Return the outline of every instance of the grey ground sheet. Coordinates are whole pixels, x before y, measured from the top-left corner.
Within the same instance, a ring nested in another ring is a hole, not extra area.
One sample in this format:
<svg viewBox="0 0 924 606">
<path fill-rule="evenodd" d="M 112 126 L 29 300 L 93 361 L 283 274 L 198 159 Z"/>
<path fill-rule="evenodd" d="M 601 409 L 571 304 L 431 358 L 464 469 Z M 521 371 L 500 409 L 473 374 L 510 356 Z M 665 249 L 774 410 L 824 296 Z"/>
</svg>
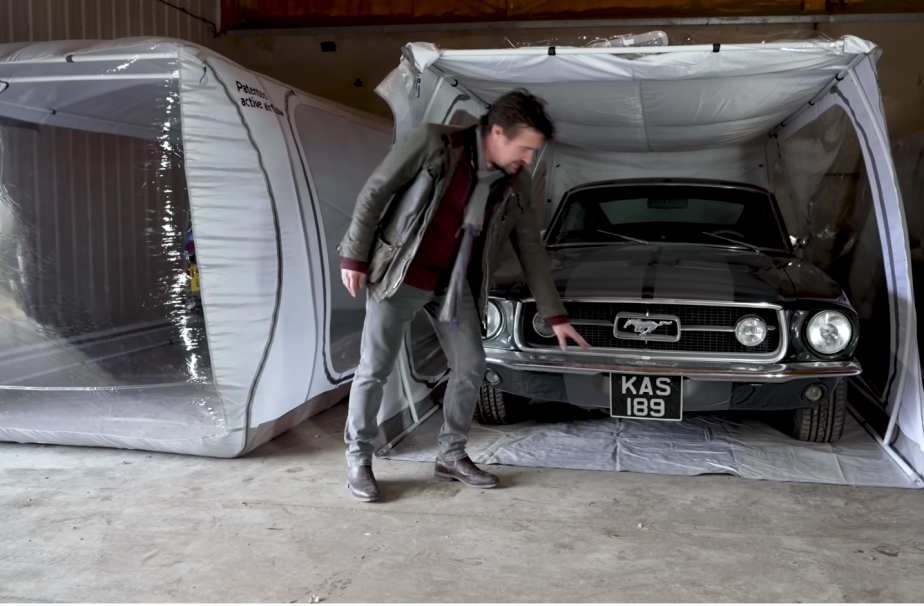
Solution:
<svg viewBox="0 0 924 606">
<path fill-rule="evenodd" d="M 695 416 L 678 423 L 668 422 L 624 420 L 578 413 L 564 419 L 560 412 L 554 417 L 503 427 L 473 425 L 468 451 L 475 463 L 528 467 L 631 472 L 673 475 L 728 474 L 750 479 L 879 487 L 914 488 L 911 480 L 853 417 L 849 417 L 842 439 L 835 444 L 806 444 L 788 437 L 767 424 L 756 419 L 713 416 Z M 397 461 L 431 461 L 436 456 L 436 439 L 443 415 L 438 411 L 385 456 Z"/>
</svg>

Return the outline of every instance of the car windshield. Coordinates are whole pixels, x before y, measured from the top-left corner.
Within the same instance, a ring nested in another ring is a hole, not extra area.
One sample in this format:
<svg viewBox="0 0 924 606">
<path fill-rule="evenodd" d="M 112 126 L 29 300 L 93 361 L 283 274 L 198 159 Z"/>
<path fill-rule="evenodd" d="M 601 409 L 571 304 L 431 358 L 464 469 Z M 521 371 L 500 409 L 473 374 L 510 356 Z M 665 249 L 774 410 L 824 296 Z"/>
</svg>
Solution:
<svg viewBox="0 0 924 606">
<path fill-rule="evenodd" d="M 670 243 L 689 243 L 757 249 L 788 250 L 771 198 L 766 193 L 740 188 L 691 185 L 615 185 L 580 190 L 568 196 L 548 238 L 549 245 L 631 242 Z"/>
</svg>

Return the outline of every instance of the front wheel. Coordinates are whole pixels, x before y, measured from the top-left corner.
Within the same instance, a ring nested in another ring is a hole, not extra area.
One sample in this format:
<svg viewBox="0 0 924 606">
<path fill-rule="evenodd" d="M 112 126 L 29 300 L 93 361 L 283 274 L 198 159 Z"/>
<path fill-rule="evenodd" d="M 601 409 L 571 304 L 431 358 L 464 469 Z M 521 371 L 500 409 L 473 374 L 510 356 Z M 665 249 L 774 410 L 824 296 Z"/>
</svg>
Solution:
<svg viewBox="0 0 924 606">
<path fill-rule="evenodd" d="M 847 413 L 847 380 L 843 378 L 834 391 L 823 401 L 813 408 L 801 409 L 793 411 L 787 428 L 790 435 L 798 440 L 806 442 L 823 443 L 835 442 L 841 438 L 843 431 Z"/>
<path fill-rule="evenodd" d="M 475 420 L 484 425 L 509 425 L 524 421 L 527 415 L 528 399 L 524 397 L 515 395 L 500 391 L 488 385 L 483 385 L 480 390 L 474 416 Z"/>
</svg>

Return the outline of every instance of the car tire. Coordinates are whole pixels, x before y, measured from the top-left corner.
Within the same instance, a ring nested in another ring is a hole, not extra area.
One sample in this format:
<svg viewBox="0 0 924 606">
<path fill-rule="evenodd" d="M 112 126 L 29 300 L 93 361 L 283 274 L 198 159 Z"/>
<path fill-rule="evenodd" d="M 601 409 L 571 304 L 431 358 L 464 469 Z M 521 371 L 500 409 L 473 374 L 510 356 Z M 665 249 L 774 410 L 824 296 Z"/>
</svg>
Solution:
<svg viewBox="0 0 924 606">
<path fill-rule="evenodd" d="M 475 420 L 484 425 L 508 425 L 522 422 L 527 417 L 528 398 L 500 391 L 488 385 L 482 385 L 476 403 Z"/>
<path fill-rule="evenodd" d="M 847 413 L 847 380 L 841 380 L 836 389 L 823 401 L 815 407 L 793 411 L 791 418 L 790 435 L 798 440 L 805 442 L 824 443 L 836 442 L 842 436 Z"/>
</svg>

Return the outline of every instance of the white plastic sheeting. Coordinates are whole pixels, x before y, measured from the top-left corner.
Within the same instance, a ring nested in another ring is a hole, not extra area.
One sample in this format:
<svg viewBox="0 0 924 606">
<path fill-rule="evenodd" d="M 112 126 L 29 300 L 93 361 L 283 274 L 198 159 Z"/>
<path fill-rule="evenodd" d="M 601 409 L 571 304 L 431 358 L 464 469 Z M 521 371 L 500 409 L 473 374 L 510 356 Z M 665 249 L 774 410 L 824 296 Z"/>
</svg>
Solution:
<svg viewBox="0 0 924 606">
<path fill-rule="evenodd" d="M 776 189 L 775 174 L 782 163 L 798 161 L 782 152 L 786 141 L 833 106 L 846 111 L 845 127 L 855 129 L 871 191 L 872 230 L 878 230 L 882 266 L 888 269 L 884 289 L 888 312 L 873 318 L 889 349 L 889 370 L 877 396 L 892 421 L 882 438 L 887 452 L 912 474 L 906 460 L 920 466 L 924 449 L 924 427 L 921 422 L 922 396 L 911 289 L 908 242 L 902 204 L 891 159 L 876 73 L 880 50 L 868 42 L 849 36 L 836 40 L 807 40 L 751 45 L 724 45 L 630 48 L 539 47 L 507 49 L 442 50 L 429 43 L 407 44 L 401 64 L 377 89 L 393 109 L 399 138 L 422 121 L 451 122 L 461 114 L 481 116 L 498 96 L 520 86 L 543 98 L 556 125 L 556 141 L 540 153 L 533 170 L 545 180 L 536 190 L 546 194 L 544 215 L 548 220 L 564 192 L 583 181 L 632 177 L 697 177 L 741 181 Z M 799 234 L 798 218 L 807 216 L 802 206 L 785 210 L 791 233 Z M 794 196 L 785 201 L 802 205 L 808 201 Z M 841 136 L 832 130 L 821 136 Z M 819 233 L 823 240 L 834 235 Z"/>
<path fill-rule="evenodd" d="M 849 36 L 836 42 L 806 41 L 778 44 L 723 46 L 718 49 L 698 50 L 683 47 L 653 48 L 623 50 L 629 53 L 655 51 L 631 60 L 614 53 L 615 49 L 556 49 L 552 56 L 546 48 L 440 51 L 428 44 L 413 44 L 408 47 L 418 73 L 428 68 L 457 80 L 478 99 L 488 103 L 520 84 L 547 101 L 557 128 L 557 143 L 597 151 L 656 152 L 700 150 L 748 142 L 766 134 L 801 109 L 848 67 L 852 59 L 875 50 L 873 44 Z"/>
<path fill-rule="evenodd" d="M 357 360 L 363 308 L 341 297 L 335 250 L 360 187 L 391 145 L 391 127 L 383 121 L 301 93 L 236 65 L 203 48 L 171 40 L 128 39 L 109 42 L 70 42 L 0 46 L 0 161 L 0 440 L 122 447 L 225 457 L 238 456 L 343 398 Z M 201 287 L 201 313 L 188 303 L 191 291 L 184 242 L 191 226 Z"/>
<path fill-rule="evenodd" d="M 747 479 L 897 488 L 916 488 L 915 484 L 853 418 L 849 418 L 842 439 L 833 444 L 806 444 L 781 434 L 759 419 L 700 416 L 677 423 L 657 423 L 606 418 L 589 418 L 574 420 L 532 421 L 501 429 L 477 425 L 472 429 L 468 450 L 474 461 L 481 464 L 602 471 L 619 471 L 687 476 L 707 474 L 730 474 Z M 429 462 L 436 456 L 436 441 L 439 431 L 438 418 L 429 420 L 387 455 L 391 460 Z"/>
</svg>

